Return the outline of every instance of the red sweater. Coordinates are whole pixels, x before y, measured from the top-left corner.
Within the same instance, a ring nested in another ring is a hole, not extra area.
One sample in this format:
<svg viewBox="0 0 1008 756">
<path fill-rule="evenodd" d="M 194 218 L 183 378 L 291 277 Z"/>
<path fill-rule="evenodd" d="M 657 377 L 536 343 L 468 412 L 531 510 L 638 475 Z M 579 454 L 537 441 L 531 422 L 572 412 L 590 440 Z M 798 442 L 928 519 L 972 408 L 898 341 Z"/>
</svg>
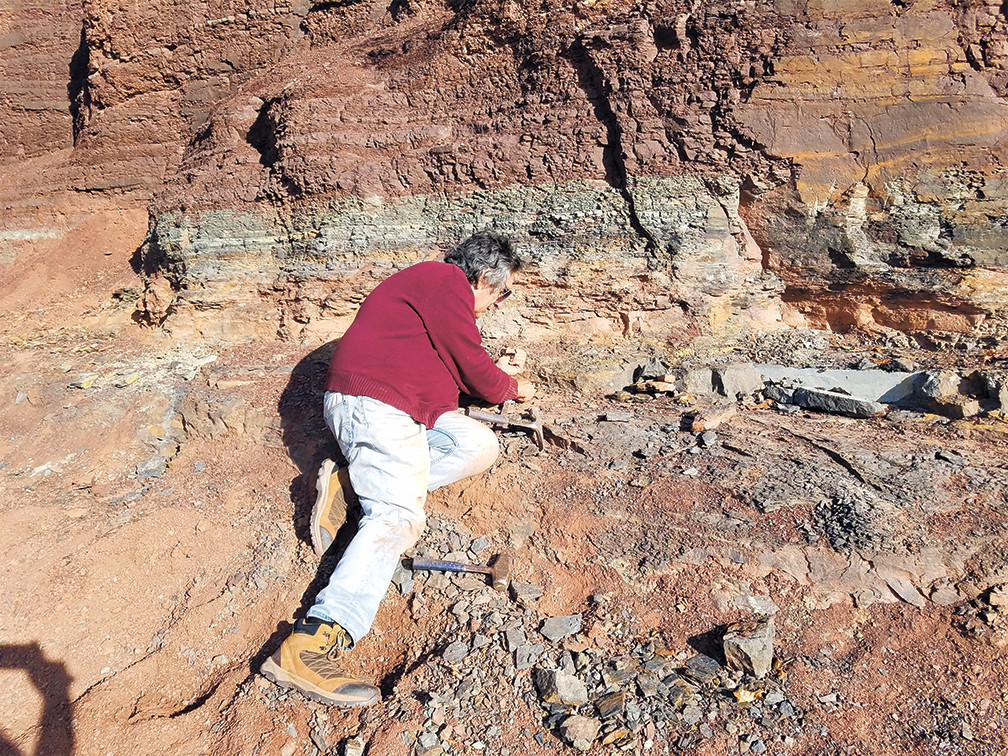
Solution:
<svg viewBox="0 0 1008 756">
<path fill-rule="evenodd" d="M 442 262 L 422 262 L 400 271 L 382 282 L 367 296 L 343 338 L 339 340 L 329 366 L 326 390 L 352 395 L 369 396 L 403 411 L 429 429 L 443 413 L 457 409 L 460 391 L 497 403 L 517 397 L 517 381 L 495 365 L 481 344 L 481 336 L 474 317 L 474 292 L 460 267 Z"/>
</svg>

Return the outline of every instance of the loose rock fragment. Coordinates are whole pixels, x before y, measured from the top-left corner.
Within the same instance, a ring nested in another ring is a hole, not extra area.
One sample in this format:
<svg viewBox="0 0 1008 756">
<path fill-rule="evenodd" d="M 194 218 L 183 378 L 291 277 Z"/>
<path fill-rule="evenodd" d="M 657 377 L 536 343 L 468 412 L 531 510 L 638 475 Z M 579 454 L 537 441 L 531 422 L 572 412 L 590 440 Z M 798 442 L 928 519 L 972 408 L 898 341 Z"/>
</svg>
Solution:
<svg viewBox="0 0 1008 756">
<path fill-rule="evenodd" d="M 561 704 L 575 706 L 587 703 L 588 699 L 588 690 L 584 683 L 576 677 L 561 670 L 549 670 L 538 668 L 533 673 L 533 681 L 542 699 L 549 703 Z"/>
<path fill-rule="evenodd" d="M 697 654 L 686 661 L 685 671 L 688 676 L 701 683 L 707 686 L 711 686 L 717 682 L 721 667 L 719 663 L 714 659 L 704 654 Z"/>
<path fill-rule="evenodd" d="M 628 412 L 611 411 L 606 413 L 601 417 L 604 422 L 624 423 L 630 422 L 633 416 Z"/>
<path fill-rule="evenodd" d="M 114 385 L 118 388 L 123 388 L 128 386 L 137 381 L 140 377 L 140 373 L 135 371 L 126 375 L 116 377 Z"/>
<path fill-rule="evenodd" d="M 793 403 L 805 408 L 857 418 L 864 418 L 878 416 L 884 414 L 886 408 L 881 403 L 832 391 L 806 388 L 797 388 L 792 395 Z"/>
<path fill-rule="evenodd" d="M 893 358 L 877 366 L 882 370 L 886 372 L 904 372 L 908 373 L 913 372 L 914 368 L 913 364 L 909 361 L 898 358 Z"/>
<path fill-rule="evenodd" d="M 528 669 L 534 665 L 542 654 L 545 649 L 544 644 L 526 644 L 519 647 L 516 651 L 516 660 L 515 665 L 518 670 Z"/>
<path fill-rule="evenodd" d="M 683 722 L 690 725 L 695 724 L 701 721 L 704 715 L 702 710 L 697 706 L 688 705 L 683 709 L 682 716 Z"/>
<path fill-rule="evenodd" d="M 540 631 L 549 640 L 555 642 L 567 636 L 571 635 L 580 631 L 582 626 L 582 616 L 579 612 L 578 614 L 568 615 L 549 618 L 543 624 Z"/>
<path fill-rule="evenodd" d="M 639 365 L 634 372 L 634 380 L 665 380 L 668 372 L 668 366 L 656 358 L 653 358 L 646 363 Z"/>
<path fill-rule="evenodd" d="M 596 706 L 599 716 L 603 721 L 622 713 L 624 708 L 626 697 L 624 691 L 616 691 L 601 698 L 596 702 Z"/>
<path fill-rule="evenodd" d="M 424 751 L 425 753 L 434 748 L 440 746 L 440 741 L 437 735 L 431 732 L 425 732 L 419 736 L 417 742 Z"/>
<path fill-rule="evenodd" d="M 523 606 L 529 606 L 535 603 L 543 594 L 542 588 L 531 583 L 523 582 L 512 582 L 510 585 L 510 592 L 514 600 L 519 604 Z"/>
<path fill-rule="evenodd" d="M 699 413 L 694 417 L 691 426 L 691 430 L 695 433 L 700 433 L 715 429 L 734 416 L 737 412 L 737 408 L 735 404 L 715 407 L 707 411 Z"/>
<path fill-rule="evenodd" d="M 735 623 L 727 628 L 723 638 L 723 646 L 727 669 L 736 670 L 760 679 L 769 673 L 772 666 L 774 633 L 775 629 L 773 617 L 771 616 L 759 620 Z"/>
<path fill-rule="evenodd" d="M 570 715 L 561 723 L 560 733 L 564 740 L 578 750 L 587 751 L 597 736 L 601 726 L 598 720 L 578 715 Z"/>
<path fill-rule="evenodd" d="M 512 628 L 505 631 L 505 646 L 508 651 L 514 651 L 526 643 L 526 637 L 524 631 L 520 628 Z"/>
<path fill-rule="evenodd" d="M 67 385 L 70 388 L 88 389 L 98 378 L 98 374 L 86 373 L 81 374 Z"/>
<path fill-rule="evenodd" d="M 954 450 L 940 450 L 935 453 L 935 458 L 960 467 L 966 465 L 966 460 L 961 453 Z"/>
<path fill-rule="evenodd" d="M 638 384 L 639 389 L 649 393 L 669 393 L 671 394 L 678 393 L 679 387 L 675 383 L 663 381 L 651 380 L 645 381 Z"/>
<path fill-rule="evenodd" d="M 468 654 L 469 650 L 466 644 L 461 641 L 456 641 L 449 644 L 444 650 L 442 654 L 443 659 L 450 664 L 457 664 L 463 660 Z"/>
<path fill-rule="evenodd" d="M 636 674 L 637 666 L 632 658 L 626 656 L 622 656 L 611 660 L 603 670 L 602 675 L 604 681 L 607 686 L 624 683 L 629 680 Z"/>
<path fill-rule="evenodd" d="M 604 745 L 609 745 L 614 744 L 619 745 L 623 745 L 632 741 L 633 733 L 626 728 L 620 727 L 605 735 L 601 742 Z"/>
</svg>

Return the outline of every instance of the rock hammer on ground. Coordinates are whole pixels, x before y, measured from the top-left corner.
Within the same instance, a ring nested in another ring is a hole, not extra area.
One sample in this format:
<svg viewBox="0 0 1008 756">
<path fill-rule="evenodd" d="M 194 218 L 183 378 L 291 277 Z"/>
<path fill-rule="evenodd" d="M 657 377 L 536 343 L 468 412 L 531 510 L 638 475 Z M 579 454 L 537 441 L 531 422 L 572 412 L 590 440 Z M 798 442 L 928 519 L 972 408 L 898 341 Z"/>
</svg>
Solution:
<svg viewBox="0 0 1008 756">
<path fill-rule="evenodd" d="M 500 591 L 506 590 L 510 580 L 511 560 L 510 555 L 506 553 L 497 555 L 488 566 L 476 565 L 451 561 L 411 559 L 411 570 L 432 570 L 448 572 L 477 573 L 489 576 L 494 589 Z"/>
<path fill-rule="evenodd" d="M 520 428 L 531 431 L 536 445 L 539 450 L 544 449 L 544 439 L 541 418 L 537 409 L 532 407 L 529 411 L 529 420 L 515 420 L 506 415 L 487 411 L 472 407 L 465 407 L 465 414 L 473 419 L 493 425 L 500 425 L 509 427 Z"/>
</svg>

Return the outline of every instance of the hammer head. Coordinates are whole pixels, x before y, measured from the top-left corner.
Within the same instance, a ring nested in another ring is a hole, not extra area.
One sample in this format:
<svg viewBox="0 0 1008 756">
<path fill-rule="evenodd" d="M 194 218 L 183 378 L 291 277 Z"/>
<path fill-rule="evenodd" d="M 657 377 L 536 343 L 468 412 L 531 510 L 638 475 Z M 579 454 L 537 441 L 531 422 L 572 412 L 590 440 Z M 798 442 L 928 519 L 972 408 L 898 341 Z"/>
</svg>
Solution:
<svg viewBox="0 0 1008 756">
<path fill-rule="evenodd" d="M 537 408 L 531 408 L 530 413 L 531 423 L 526 426 L 533 432 L 535 442 L 539 450 L 543 450 L 544 446 L 544 438 L 540 413 Z"/>
<path fill-rule="evenodd" d="M 490 566 L 490 575 L 492 582 L 492 586 L 495 590 L 502 591 L 506 590 L 509 584 L 511 567 L 511 558 L 509 554 L 505 553 L 501 553 L 495 558 L 494 562 Z"/>
</svg>

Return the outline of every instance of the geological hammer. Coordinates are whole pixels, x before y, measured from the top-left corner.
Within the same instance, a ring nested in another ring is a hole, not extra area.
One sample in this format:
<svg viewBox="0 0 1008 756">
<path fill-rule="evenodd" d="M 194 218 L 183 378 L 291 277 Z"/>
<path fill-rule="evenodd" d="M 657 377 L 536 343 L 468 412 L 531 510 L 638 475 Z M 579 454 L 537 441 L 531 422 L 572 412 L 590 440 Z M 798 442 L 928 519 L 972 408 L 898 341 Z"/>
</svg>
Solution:
<svg viewBox="0 0 1008 756">
<path fill-rule="evenodd" d="M 511 427 L 521 428 L 532 431 L 535 443 L 539 450 L 544 450 L 544 438 L 540 414 L 536 408 L 531 408 L 529 412 L 531 418 L 530 422 L 524 422 L 512 419 L 505 415 L 491 412 L 472 407 L 465 407 L 465 414 L 479 421 L 494 425 L 501 425 Z"/>
<path fill-rule="evenodd" d="M 434 570 L 448 572 L 477 573 L 486 575 L 490 577 L 494 589 L 500 591 L 506 590 L 509 583 L 511 563 L 510 554 L 498 554 L 489 566 L 475 565 L 451 561 L 446 561 L 411 559 L 411 570 Z"/>
</svg>

